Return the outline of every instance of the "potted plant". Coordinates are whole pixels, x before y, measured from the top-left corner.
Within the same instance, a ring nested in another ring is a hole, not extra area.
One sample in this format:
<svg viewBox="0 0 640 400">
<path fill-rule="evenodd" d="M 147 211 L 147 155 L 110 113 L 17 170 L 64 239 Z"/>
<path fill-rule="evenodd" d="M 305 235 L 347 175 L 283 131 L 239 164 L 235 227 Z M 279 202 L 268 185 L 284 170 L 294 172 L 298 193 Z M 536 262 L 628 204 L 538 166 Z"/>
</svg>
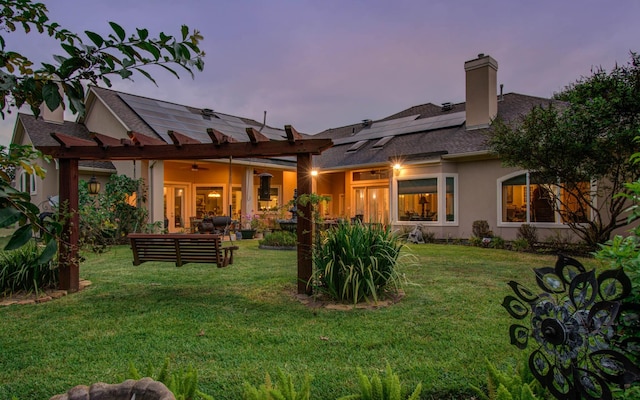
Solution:
<svg viewBox="0 0 640 400">
<path fill-rule="evenodd" d="M 257 216 L 251 214 L 247 214 L 244 219 L 242 223 L 242 229 L 240 229 L 241 239 L 253 239 L 255 235 L 257 229 L 259 225 L 259 220 Z"/>
</svg>

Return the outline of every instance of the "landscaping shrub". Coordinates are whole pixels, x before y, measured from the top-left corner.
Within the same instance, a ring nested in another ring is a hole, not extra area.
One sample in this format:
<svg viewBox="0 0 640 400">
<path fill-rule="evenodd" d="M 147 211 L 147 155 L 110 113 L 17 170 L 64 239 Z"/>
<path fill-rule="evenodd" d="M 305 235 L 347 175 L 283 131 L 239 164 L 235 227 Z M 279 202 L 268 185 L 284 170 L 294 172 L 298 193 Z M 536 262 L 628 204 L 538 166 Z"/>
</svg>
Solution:
<svg viewBox="0 0 640 400">
<path fill-rule="evenodd" d="M 522 238 L 519 238 L 511 242 L 511 250 L 516 251 L 525 251 L 530 249 L 531 248 L 529 243 L 526 239 Z"/>
<path fill-rule="evenodd" d="M 263 239 L 259 241 L 259 246 L 287 247 L 296 247 L 297 243 L 297 237 L 295 233 L 287 231 L 276 231 L 266 235 Z"/>
<path fill-rule="evenodd" d="M 80 222 L 79 233 L 81 246 L 98 253 L 103 251 L 111 244 L 127 244 L 127 234 L 134 232 L 141 232 L 156 231 L 160 228 L 159 224 L 147 224 L 148 218 L 148 211 L 146 207 L 138 207 L 131 202 L 146 203 L 146 188 L 142 179 L 133 179 L 123 175 L 111 175 L 110 180 L 106 183 L 104 191 L 96 195 L 89 195 L 86 182 L 82 181 L 80 185 L 79 196 L 79 212 Z"/>
<path fill-rule="evenodd" d="M 529 248 L 533 249 L 535 245 L 538 241 L 538 236 L 537 229 L 535 226 L 528 224 L 522 224 L 518 229 L 517 234 L 517 238 L 524 240 L 528 243 Z"/>
<path fill-rule="evenodd" d="M 504 249 L 505 247 L 505 241 L 502 237 L 498 236 L 493 236 L 490 241 L 488 245 L 488 247 L 496 249 Z"/>
<path fill-rule="evenodd" d="M 490 229 L 489 223 L 485 220 L 475 220 L 472 225 L 472 236 L 479 238 L 488 238 L 493 237 L 493 233 Z"/>
<path fill-rule="evenodd" d="M 25 245 L 15 250 L 5 251 L 0 252 L 0 290 L 3 292 L 13 292 L 23 290 L 29 291 L 34 290 L 44 289 L 56 286 L 58 281 L 58 274 L 53 261 L 42 263 L 38 260 L 43 250 L 36 242 L 32 240 Z"/>
<path fill-rule="evenodd" d="M 435 232 L 429 231 L 428 230 L 423 232 L 423 239 L 425 243 L 434 243 L 435 241 Z"/>
<path fill-rule="evenodd" d="M 317 243 L 313 252 L 314 274 L 310 283 L 314 285 L 314 289 L 327 294 L 334 299 L 356 303 L 364 300 L 368 301 L 372 299 L 377 302 L 379 296 L 388 290 L 397 291 L 399 287 L 399 275 L 397 269 L 400 251 L 403 246 L 399 238 L 388 229 L 378 224 L 367 225 L 360 223 L 351 224 L 343 221 L 338 223 L 336 227 L 323 232 Z"/>
<path fill-rule="evenodd" d="M 401 400 L 403 390 L 398 376 L 392 370 L 389 364 L 387 364 L 385 374 L 382 378 L 375 372 L 370 380 L 358 367 L 358 378 L 360 393 L 342 397 L 338 400 Z M 411 394 L 407 399 L 410 400 L 418 400 L 422 389 L 422 385 L 420 382 Z"/>
</svg>

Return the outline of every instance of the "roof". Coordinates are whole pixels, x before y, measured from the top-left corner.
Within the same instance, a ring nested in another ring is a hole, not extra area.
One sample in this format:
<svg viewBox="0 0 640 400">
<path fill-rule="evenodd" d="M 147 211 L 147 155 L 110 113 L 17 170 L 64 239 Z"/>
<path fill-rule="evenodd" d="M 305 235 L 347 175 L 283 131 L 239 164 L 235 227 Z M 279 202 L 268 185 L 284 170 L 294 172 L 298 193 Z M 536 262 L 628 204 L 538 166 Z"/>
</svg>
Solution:
<svg viewBox="0 0 640 400">
<path fill-rule="evenodd" d="M 211 109 L 203 109 L 150 98 L 98 87 L 91 87 L 91 91 L 105 103 L 123 122 L 131 130 L 162 139 L 167 143 L 171 143 L 171 139 L 168 134 L 169 130 L 178 132 L 204 143 L 211 142 L 206 129 L 213 128 L 241 142 L 248 142 L 249 138 L 246 133 L 246 128 L 254 128 L 272 140 L 286 140 L 286 132 L 282 129 L 274 128 L 251 119 L 236 116 L 215 111 Z"/>
<path fill-rule="evenodd" d="M 36 118 L 32 115 L 23 113 L 18 113 L 17 119 L 22 125 L 26 133 L 31 140 L 32 144 L 37 147 L 42 146 L 53 146 L 58 145 L 58 142 L 52 138 L 50 134 L 54 132 L 62 133 L 74 137 L 82 139 L 90 140 L 90 135 L 88 130 L 83 124 L 68 121 L 64 121 L 62 124 L 49 122 L 43 120 L 42 116 Z M 80 161 L 78 165 L 100 169 L 111 170 L 116 171 L 115 166 L 109 161 Z"/>
<path fill-rule="evenodd" d="M 421 105 L 414 106 L 376 121 L 364 121 L 360 123 L 332 129 L 320 133 L 315 137 L 330 138 L 334 140 L 334 146 L 314 159 L 314 167 L 325 169 L 335 169 L 339 168 L 389 164 L 390 160 L 415 158 L 426 159 L 446 154 L 450 156 L 488 152 L 489 148 L 486 143 L 486 135 L 490 132 L 490 128 L 471 130 L 465 130 L 465 103 L 452 104 L 448 109 L 429 103 Z M 531 96 L 511 93 L 503 95 L 502 100 L 498 102 L 498 117 L 508 121 L 514 120 L 526 114 L 535 106 L 548 104 L 557 101 Z"/>
</svg>

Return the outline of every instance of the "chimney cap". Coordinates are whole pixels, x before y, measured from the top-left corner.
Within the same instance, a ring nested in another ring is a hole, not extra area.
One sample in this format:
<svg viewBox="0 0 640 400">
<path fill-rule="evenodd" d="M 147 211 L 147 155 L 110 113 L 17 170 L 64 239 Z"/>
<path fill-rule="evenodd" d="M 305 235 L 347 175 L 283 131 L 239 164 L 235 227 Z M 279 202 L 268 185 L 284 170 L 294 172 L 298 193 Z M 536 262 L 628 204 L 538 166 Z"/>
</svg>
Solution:
<svg viewBox="0 0 640 400">
<path fill-rule="evenodd" d="M 444 102 L 441 107 L 441 111 L 449 111 L 453 109 L 454 107 L 453 103 L 449 102 Z"/>
<path fill-rule="evenodd" d="M 475 69 L 487 66 L 491 67 L 497 71 L 498 69 L 498 63 L 493 57 L 489 56 L 491 55 L 480 53 L 477 58 L 467 61 L 464 64 L 465 71 L 469 71 Z"/>
</svg>

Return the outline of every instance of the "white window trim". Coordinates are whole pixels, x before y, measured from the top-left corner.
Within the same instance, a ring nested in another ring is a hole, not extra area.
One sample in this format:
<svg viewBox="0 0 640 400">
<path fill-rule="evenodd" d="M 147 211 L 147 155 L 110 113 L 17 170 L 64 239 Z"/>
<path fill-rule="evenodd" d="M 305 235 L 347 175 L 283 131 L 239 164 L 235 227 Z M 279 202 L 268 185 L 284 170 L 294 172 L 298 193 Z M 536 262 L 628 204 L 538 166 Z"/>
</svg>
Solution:
<svg viewBox="0 0 640 400">
<path fill-rule="evenodd" d="M 524 224 L 529 224 L 541 228 L 555 228 L 569 229 L 568 224 L 562 222 L 562 216 L 556 211 L 554 211 L 555 220 L 560 222 L 533 222 L 529 221 L 531 213 L 530 208 L 530 171 L 524 170 L 520 170 L 500 177 L 497 181 L 497 218 L 496 225 L 499 227 L 518 227 Z M 525 175 L 526 194 L 525 199 L 527 206 L 527 220 L 520 222 L 510 222 L 502 221 L 503 204 L 502 203 L 502 183 L 507 180 L 523 174 Z M 592 179 L 591 183 L 592 191 L 590 192 L 594 193 L 594 182 Z M 559 186 L 555 186 L 555 190 L 559 190 Z M 592 219 L 594 215 L 590 215 L 590 219 Z M 592 195 L 592 202 L 594 198 Z"/>
<path fill-rule="evenodd" d="M 37 195 L 37 186 L 35 176 L 35 174 L 29 174 L 24 170 L 20 172 L 19 187 L 18 189 L 22 192 L 27 192 L 31 195 Z M 29 182 L 26 182 L 28 178 Z"/>
<path fill-rule="evenodd" d="M 390 199 L 394 199 L 390 202 L 391 214 L 394 225 L 406 225 L 410 226 L 418 223 L 422 225 L 437 226 L 459 226 L 459 191 L 458 187 L 459 181 L 457 173 L 441 173 L 437 174 L 429 174 L 407 175 L 400 178 L 394 177 L 392 181 Z M 437 178 L 438 196 L 439 199 L 438 204 L 438 221 L 400 221 L 398 214 L 398 182 L 433 178 Z M 454 221 L 446 221 L 446 178 L 454 178 Z"/>
</svg>

